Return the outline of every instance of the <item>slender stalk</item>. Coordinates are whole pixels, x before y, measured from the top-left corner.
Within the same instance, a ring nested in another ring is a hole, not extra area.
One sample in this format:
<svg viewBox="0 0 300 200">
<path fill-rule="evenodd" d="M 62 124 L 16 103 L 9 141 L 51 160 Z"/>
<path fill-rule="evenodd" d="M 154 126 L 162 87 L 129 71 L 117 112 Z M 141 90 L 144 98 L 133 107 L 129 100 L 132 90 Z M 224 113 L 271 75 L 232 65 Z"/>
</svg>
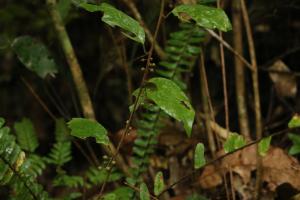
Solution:
<svg viewBox="0 0 300 200">
<path fill-rule="evenodd" d="M 129 118 L 126 122 L 126 125 L 125 130 L 122 135 L 120 140 L 115 151 L 115 152 L 109 161 L 107 165 L 109 169 L 106 179 L 102 185 L 99 193 L 97 196 L 97 198 L 102 196 L 104 190 L 106 186 L 107 181 L 112 171 L 112 167 L 110 167 L 112 163 L 117 157 L 119 155 L 119 151 L 122 145 L 125 138 L 128 134 L 131 129 L 131 125 L 135 112 L 139 106 L 138 103 L 145 88 L 144 87 L 148 78 L 148 76 L 150 72 L 151 62 L 155 44 L 154 43 L 158 35 L 159 30 L 162 20 L 164 9 L 164 0 L 161 0 L 161 5 L 159 17 L 157 22 L 155 31 L 154 35 L 154 39 L 151 44 L 150 48 L 147 55 L 146 67 L 145 68 L 140 86 L 140 89 L 136 97 L 133 105 L 133 109 L 129 116 Z M 132 174 L 128 174 L 129 177 Z"/>
<path fill-rule="evenodd" d="M 238 112 L 238 118 L 239 122 L 240 132 L 248 141 L 251 139 L 250 134 L 248 114 L 246 101 L 245 90 L 245 71 L 243 62 L 241 62 L 235 55 L 234 59 L 235 69 L 235 83 L 236 97 Z M 238 1 L 232 1 L 232 10 L 233 32 L 233 46 L 236 51 L 241 55 L 243 55 L 243 47 L 242 30 L 241 17 L 240 2 Z"/>
<path fill-rule="evenodd" d="M 247 37 L 249 48 L 250 57 L 252 66 L 252 80 L 254 96 L 255 113 L 256 135 L 256 139 L 258 139 L 262 138 L 262 130 L 261 111 L 260 100 L 259 87 L 258 74 L 256 56 L 254 43 L 253 38 L 252 31 L 248 14 L 247 8 L 244 0 L 241 0 L 241 4 L 243 20 L 245 25 Z M 261 182 L 262 176 L 262 159 L 257 150 L 257 166 L 255 194 L 256 199 L 259 199 L 260 197 Z"/>
<path fill-rule="evenodd" d="M 223 44 L 225 48 L 226 48 L 230 51 L 237 56 L 238 59 L 244 63 L 246 67 L 248 67 L 252 72 L 253 68 L 252 70 L 252 65 L 240 54 L 229 44 L 221 38 L 219 37 L 217 33 L 216 33 L 212 30 L 209 29 L 205 29 L 210 35 L 216 39 L 221 43 Z"/>
<path fill-rule="evenodd" d="M 162 59 L 166 58 L 165 52 L 163 50 L 159 45 L 157 42 L 155 37 L 154 37 L 149 29 L 143 20 L 141 15 L 136 6 L 132 0 L 122 0 L 129 9 L 130 9 L 133 14 L 135 18 L 141 25 L 144 29 L 145 32 L 148 39 L 151 44 L 153 43 L 154 45 L 154 49 L 158 56 Z"/>
<path fill-rule="evenodd" d="M 71 71 L 72 76 L 78 93 L 81 106 L 83 110 L 84 117 L 90 119 L 95 120 L 95 115 L 94 111 L 85 81 L 78 61 L 69 37 L 62 20 L 60 15 L 56 7 L 56 0 L 47 0 L 47 4 L 49 8 L 51 16 L 53 22 L 58 35 L 58 38 L 60 42 L 62 47 Z M 128 168 L 123 158 L 118 154 L 115 159 L 118 167 L 127 175 L 129 175 Z M 108 146 L 102 145 L 104 151 L 111 156 L 113 156 L 116 154 L 116 150 L 115 146 L 110 142 Z M 90 153 L 93 155 L 93 151 Z"/>
<path fill-rule="evenodd" d="M 211 128 L 210 124 L 211 118 L 211 114 L 210 110 L 209 101 L 208 96 L 209 98 L 208 91 L 207 81 L 206 74 L 204 58 L 202 50 L 200 54 L 199 73 L 200 77 L 201 93 L 202 101 L 204 112 L 205 117 L 204 122 L 205 120 L 205 125 L 207 133 L 208 139 L 209 148 L 213 157 L 215 157 L 216 149 L 214 134 Z"/>
</svg>

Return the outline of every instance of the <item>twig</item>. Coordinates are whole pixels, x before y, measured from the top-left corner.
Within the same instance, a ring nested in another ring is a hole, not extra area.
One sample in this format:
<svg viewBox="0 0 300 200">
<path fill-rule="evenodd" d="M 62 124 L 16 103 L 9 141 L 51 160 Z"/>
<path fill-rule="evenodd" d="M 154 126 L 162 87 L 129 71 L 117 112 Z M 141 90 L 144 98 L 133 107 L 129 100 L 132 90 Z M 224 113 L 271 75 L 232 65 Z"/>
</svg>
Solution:
<svg viewBox="0 0 300 200">
<path fill-rule="evenodd" d="M 213 158 L 215 157 L 216 148 L 214 135 L 210 125 L 211 115 L 209 103 L 209 93 L 207 80 L 205 67 L 205 63 L 203 53 L 203 51 L 201 51 L 200 54 L 199 71 L 200 79 L 201 93 L 203 108 L 204 113 L 205 117 L 204 122 L 205 120 L 205 127 L 207 132 L 208 142 L 209 148 Z"/>
<path fill-rule="evenodd" d="M 175 186 L 179 184 L 195 174 L 196 173 L 200 172 L 201 170 L 207 166 L 211 165 L 222 160 L 230 155 L 231 155 L 248 147 L 258 143 L 263 139 L 268 138 L 266 137 L 262 137 L 264 138 L 257 139 L 251 142 L 250 142 L 242 147 L 233 151 L 222 155 L 208 162 L 200 168 L 199 169 L 195 169 L 191 172 L 185 175 L 180 178 L 175 182 L 166 187 L 160 194 L 159 196 L 161 196 L 161 195 Z M 298 129 L 296 128 L 289 128 L 275 133 L 270 135 L 273 137 L 289 132 Z"/>
<path fill-rule="evenodd" d="M 21 80 L 28 89 L 33 96 L 38 102 L 46 112 L 51 117 L 54 122 L 56 119 L 55 115 L 53 114 L 45 103 L 40 97 L 34 90 L 27 80 L 23 77 L 21 76 L 20 78 Z"/>
<path fill-rule="evenodd" d="M 252 71 L 253 69 L 252 70 L 252 65 L 241 55 L 232 47 L 225 41 L 220 38 L 217 33 L 216 34 L 213 30 L 207 29 L 205 27 L 205 29 L 210 35 L 216 39 L 221 43 L 230 51 L 237 56 L 237 58 L 241 60 L 245 65 L 247 67 Z"/>
<path fill-rule="evenodd" d="M 241 4 L 242 14 L 246 30 L 247 37 L 249 48 L 250 57 L 252 66 L 252 80 L 254 96 L 255 113 L 256 135 L 256 139 L 262 137 L 262 132 L 261 111 L 260 100 L 259 87 L 258 74 L 256 56 L 255 49 L 252 32 L 250 22 L 246 5 L 244 0 L 241 0 Z M 257 150 L 257 166 L 256 181 L 255 194 L 255 198 L 258 199 L 260 198 L 260 194 L 262 175 L 262 159 Z"/>
<path fill-rule="evenodd" d="M 150 71 L 151 61 L 154 49 L 154 41 L 156 40 L 161 22 L 162 20 L 164 8 L 164 0 L 162 0 L 161 3 L 161 7 L 160 12 L 155 31 L 154 38 L 154 39 L 149 50 L 145 69 L 142 80 L 140 85 L 140 89 L 138 93 L 134 102 L 133 110 L 130 114 L 129 118 L 126 122 L 126 126 L 124 131 L 118 144 L 114 155 L 111 158 L 107 165 L 108 166 L 110 166 L 112 162 L 116 158 L 123 143 L 125 137 L 129 132 L 131 128 L 131 124 L 133 119 L 134 114 L 138 107 L 138 103 L 143 91 Z M 111 166 L 109 172 L 108 170 L 108 175 L 105 182 L 103 183 L 99 193 L 98 197 L 100 196 L 101 197 L 106 185 L 108 179 L 112 171 L 112 167 Z M 131 174 L 127 175 L 130 176 L 130 175 Z"/>
<path fill-rule="evenodd" d="M 125 182 L 124 184 L 128 186 L 130 188 L 136 191 L 136 192 L 140 192 L 140 189 L 134 186 L 129 184 L 130 183 Z M 158 198 L 149 193 L 151 199 L 158 200 L 160 200 Z"/>
<path fill-rule="evenodd" d="M 245 140 L 251 140 L 250 133 L 248 114 L 245 91 L 245 74 L 244 65 L 235 55 L 234 59 L 235 69 L 235 81 L 236 99 L 238 111 L 238 120 L 240 129 L 240 133 L 247 139 Z M 241 55 L 243 55 L 243 47 L 242 30 L 241 17 L 240 2 L 238 1 L 232 1 L 232 10 L 233 32 L 233 45 L 235 50 Z"/>
<path fill-rule="evenodd" d="M 79 98 L 83 111 L 84 117 L 95 120 L 95 114 L 92 105 L 91 101 L 85 81 L 79 64 L 72 45 L 60 15 L 57 9 L 56 4 L 56 0 L 47 0 L 47 2 L 54 25 L 58 35 L 58 38 L 60 42 L 69 65 Z M 129 175 L 128 167 L 125 162 L 121 155 L 117 155 L 115 159 L 118 167 L 127 175 Z M 110 142 L 107 146 L 101 145 L 105 152 L 111 156 L 114 156 L 116 153 L 116 149 L 114 145 Z M 91 154 L 95 154 L 92 150 Z"/>
<path fill-rule="evenodd" d="M 153 43 L 154 44 L 154 48 L 157 54 L 160 58 L 161 59 L 165 59 L 166 57 L 165 53 L 161 47 L 159 45 L 156 40 L 155 34 L 154 37 L 151 32 L 143 20 L 142 17 L 134 3 L 133 4 L 132 0 L 122 0 L 131 11 L 133 14 L 135 18 L 141 25 L 144 29 L 145 32 L 148 39 L 151 44 Z"/>
</svg>

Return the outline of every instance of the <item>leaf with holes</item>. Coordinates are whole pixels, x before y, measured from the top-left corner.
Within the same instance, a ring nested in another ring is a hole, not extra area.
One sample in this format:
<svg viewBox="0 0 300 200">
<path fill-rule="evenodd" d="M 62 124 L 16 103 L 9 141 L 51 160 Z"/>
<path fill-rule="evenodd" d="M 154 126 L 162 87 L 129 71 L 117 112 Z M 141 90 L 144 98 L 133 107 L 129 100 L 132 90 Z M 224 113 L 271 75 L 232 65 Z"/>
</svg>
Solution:
<svg viewBox="0 0 300 200">
<path fill-rule="evenodd" d="M 186 132 L 189 137 L 191 134 L 192 127 L 194 120 L 195 112 L 190 103 L 188 98 L 180 88 L 177 84 L 170 80 L 165 78 L 151 78 L 147 83 L 143 92 L 143 97 L 151 100 L 166 113 L 172 117 L 183 123 Z M 137 96 L 139 90 L 136 90 L 132 95 Z"/>
<path fill-rule="evenodd" d="M 14 125 L 14 128 L 16 132 L 17 138 L 18 143 L 22 149 L 30 152 L 34 152 L 38 146 L 37 134 L 36 133 L 33 125 L 31 121 L 27 118 L 23 118 L 20 122 L 16 122 Z"/>
<path fill-rule="evenodd" d="M 51 56 L 49 51 L 46 47 L 45 45 L 29 36 L 22 36 L 15 39 L 12 44 L 12 48 L 17 55 L 20 61 L 30 70 L 34 72 L 39 76 L 44 79 L 47 75 L 54 76 L 57 72 L 58 67 L 54 60 Z"/>
<path fill-rule="evenodd" d="M 226 141 L 224 145 L 224 149 L 226 153 L 232 152 L 233 151 L 239 148 L 240 148 L 246 144 L 246 142 L 244 138 L 240 135 L 236 133 L 230 133 L 230 134 Z"/>
<path fill-rule="evenodd" d="M 141 183 L 140 188 L 140 199 L 143 200 L 150 200 L 150 196 L 149 191 L 146 184 L 145 183 Z"/>
<path fill-rule="evenodd" d="M 154 186 L 154 194 L 157 196 L 164 190 L 165 186 L 164 182 L 164 178 L 162 172 L 158 172 L 155 177 Z"/>
<path fill-rule="evenodd" d="M 102 125 L 95 121 L 89 119 L 79 118 L 73 118 L 72 120 L 68 122 L 68 126 L 71 130 L 71 135 L 72 135 L 79 138 L 84 139 L 88 137 L 93 137 L 95 138 L 97 143 L 99 143 L 107 145 L 109 144 L 109 139 L 107 135 L 107 131 Z"/>
<path fill-rule="evenodd" d="M 176 7 L 172 10 L 172 13 L 180 19 L 184 21 L 188 21 L 191 19 L 195 21 L 197 25 L 201 26 L 202 27 L 210 29 L 214 29 L 216 28 L 222 31 L 228 31 L 232 29 L 231 23 L 230 22 L 226 14 L 222 9 L 216 8 L 200 5 L 193 5 L 183 4 L 185 5 L 180 5 Z"/>
<path fill-rule="evenodd" d="M 258 149 L 259 153 L 261 156 L 265 156 L 268 150 L 269 150 L 270 144 L 272 138 L 270 135 L 269 137 L 263 138 L 258 144 Z"/>
<path fill-rule="evenodd" d="M 196 146 L 195 150 L 194 159 L 194 168 L 197 169 L 198 169 L 205 165 L 206 161 L 205 162 L 204 149 L 205 149 L 203 144 L 202 143 L 198 143 Z"/>
<path fill-rule="evenodd" d="M 104 14 L 102 18 L 102 21 L 113 27 L 116 26 L 120 27 L 124 31 L 123 33 L 124 35 L 133 40 L 142 44 L 144 44 L 145 40 L 145 34 L 144 30 L 138 22 L 134 19 L 123 12 L 117 9 L 111 5 L 106 3 L 101 3 L 100 5 L 96 5 L 87 3 L 82 3 L 78 5 L 89 12 L 93 12 L 102 11 Z"/>
</svg>

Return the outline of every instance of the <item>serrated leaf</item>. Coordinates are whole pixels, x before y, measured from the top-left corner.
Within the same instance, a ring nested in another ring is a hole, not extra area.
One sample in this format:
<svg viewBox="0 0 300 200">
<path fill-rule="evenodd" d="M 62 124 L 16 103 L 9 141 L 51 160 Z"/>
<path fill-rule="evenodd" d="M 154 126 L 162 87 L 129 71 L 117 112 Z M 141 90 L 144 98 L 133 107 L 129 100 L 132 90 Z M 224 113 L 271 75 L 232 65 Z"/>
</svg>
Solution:
<svg viewBox="0 0 300 200">
<path fill-rule="evenodd" d="M 228 153 L 240 148 L 246 144 L 246 142 L 244 138 L 240 135 L 236 133 L 230 133 L 230 134 L 226 141 L 224 145 L 224 149 L 226 153 Z"/>
<path fill-rule="evenodd" d="M 165 187 L 163 174 L 162 172 L 158 172 L 155 177 L 154 186 L 154 194 L 157 196 L 163 191 Z"/>
<path fill-rule="evenodd" d="M 261 156 L 265 156 L 268 150 L 269 150 L 270 144 L 272 137 L 273 136 L 268 136 L 270 137 L 263 138 L 258 144 L 258 149 L 259 153 Z"/>
<path fill-rule="evenodd" d="M 71 152 L 71 142 L 69 141 L 65 142 L 59 142 L 55 143 L 48 157 L 46 158 L 45 159 L 46 162 L 54 164 L 58 166 L 62 166 L 66 163 L 70 161 L 72 159 Z"/>
<path fill-rule="evenodd" d="M 289 128 L 293 128 L 300 127 L 300 117 L 297 113 L 296 116 L 295 114 L 289 122 L 288 125 Z"/>
<path fill-rule="evenodd" d="M 72 135 L 79 138 L 84 139 L 88 137 L 93 137 L 95 138 L 97 143 L 105 144 L 105 145 L 109 144 L 109 139 L 107 135 L 107 131 L 102 125 L 95 121 L 89 119 L 79 118 L 73 118 L 72 120 L 68 122 L 68 126 L 71 130 L 71 135 Z"/>
<path fill-rule="evenodd" d="M 87 3 L 81 3 L 79 6 L 90 12 L 93 12 L 102 11 L 104 14 L 102 18 L 102 21 L 113 27 L 117 26 L 124 30 L 123 34 L 129 38 L 133 40 L 142 44 L 144 44 L 145 40 L 145 34 L 144 30 L 138 22 L 134 19 L 123 12 L 117 9 L 111 5 L 106 3 L 101 3 L 100 5 L 96 5 Z"/>
<path fill-rule="evenodd" d="M 188 98 L 180 88 L 177 84 L 170 80 L 165 78 L 153 78 L 148 81 L 144 90 L 143 96 L 151 100 L 166 113 L 172 117 L 183 123 L 185 129 L 188 136 L 192 135 L 191 134 L 192 127 L 194 120 L 195 112 L 190 103 Z M 135 97 L 138 93 L 137 89 L 133 94 Z"/>
<path fill-rule="evenodd" d="M 12 48 L 17 55 L 20 61 L 30 70 L 34 72 L 39 76 L 44 79 L 47 75 L 54 76 L 57 71 L 58 68 L 54 60 L 51 56 L 49 51 L 48 50 L 45 45 L 29 36 L 22 36 L 15 39 L 12 44 Z"/>
<path fill-rule="evenodd" d="M 150 196 L 149 191 L 146 184 L 145 183 L 141 183 L 140 188 L 140 199 L 143 200 L 150 200 Z"/>
<path fill-rule="evenodd" d="M 230 22 L 226 14 L 222 9 L 211 7 L 201 5 L 197 5 L 185 4 L 184 5 L 180 5 L 176 7 L 172 10 L 172 13 L 180 19 L 184 21 L 189 21 L 191 17 L 194 21 L 195 21 L 197 25 L 210 29 L 214 29 L 216 28 L 222 31 L 228 31 L 232 29 L 231 23 Z"/>
<path fill-rule="evenodd" d="M 16 122 L 14 125 L 14 128 L 16 132 L 17 138 L 18 143 L 22 149 L 30 152 L 34 152 L 38 146 L 38 142 L 36 133 L 33 125 L 31 121 L 27 118 L 23 118 L 20 122 Z"/>
<path fill-rule="evenodd" d="M 288 135 L 289 138 L 293 143 L 292 147 L 289 150 L 289 154 L 291 155 L 295 155 L 300 153 L 300 136 L 296 134 L 290 133 Z"/>
<path fill-rule="evenodd" d="M 204 152 L 205 149 L 203 144 L 202 143 L 198 143 L 196 146 L 195 150 L 194 159 L 194 168 L 197 169 L 198 169 L 205 165 L 206 161 L 205 159 Z"/>
</svg>

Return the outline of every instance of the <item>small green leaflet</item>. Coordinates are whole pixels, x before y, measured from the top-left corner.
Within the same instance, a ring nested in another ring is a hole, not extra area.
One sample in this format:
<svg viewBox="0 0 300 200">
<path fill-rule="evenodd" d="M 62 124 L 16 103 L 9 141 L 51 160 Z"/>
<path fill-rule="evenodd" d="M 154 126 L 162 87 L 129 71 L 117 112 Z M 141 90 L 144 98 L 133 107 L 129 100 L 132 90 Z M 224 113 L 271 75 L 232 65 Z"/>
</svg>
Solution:
<svg viewBox="0 0 300 200">
<path fill-rule="evenodd" d="M 108 193 L 110 194 L 106 194 L 103 199 L 104 200 L 116 200 L 117 198 L 116 194 L 112 193 Z"/>
<path fill-rule="evenodd" d="M 29 36 L 22 36 L 15 39 L 12 44 L 12 48 L 18 57 L 21 62 L 30 70 L 34 72 L 39 76 L 44 79 L 47 75 L 53 76 L 54 77 L 57 72 L 58 67 L 57 66 L 54 60 L 51 56 L 49 51 L 48 50 L 45 45 Z"/>
<path fill-rule="evenodd" d="M 137 21 L 129 16 L 123 12 L 117 9 L 109 4 L 105 3 L 101 3 L 100 5 L 91 4 L 87 3 L 82 3 L 78 5 L 89 12 L 93 12 L 102 11 L 104 14 L 102 18 L 102 21 L 113 27 L 117 26 L 124 30 L 123 34 L 129 38 L 133 40 L 142 44 L 144 44 L 145 40 L 145 34 L 144 30 Z"/>
<path fill-rule="evenodd" d="M 140 188 L 140 200 L 150 200 L 150 196 L 149 191 L 146 184 L 145 183 L 141 183 Z"/>
<path fill-rule="evenodd" d="M 36 133 L 33 125 L 31 121 L 27 118 L 23 118 L 20 122 L 16 122 L 14 125 L 14 128 L 16 132 L 17 138 L 18 143 L 22 149 L 33 153 L 38 146 L 38 142 Z"/>
<path fill-rule="evenodd" d="M 154 194 L 157 196 L 163 191 L 165 187 L 163 174 L 162 172 L 158 172 L 155 177 L 154 186 Z"/>
<path fill-rule="evenodd" d="M 268 150 L 269 150 L 270 144 L 272 137 L 273 136 L 268 136 L 270 137 L 263 138 L 258 144 L 258 149 L 259 153 L 261 156 L 265 156 Z"/>
<path fill-rule="evenodd" d="M 93 137 L 95 138 L 97 143 L 105 144 L 105 145 L 109 144 L 109 138 L 108 138 L 106 129 L 100 124 L 97 122 L 89 119 L 79 118 L 73 118 L 72 120 L 68 122 L 68 126 L 71 130 L 71 135 L 72 135 L 79 138 L 84 139 L 88 137 Z"/>
<path fill-rule="evenodd" d="M 177 84 L 170 80 L 165 78 L 153 78 L 148 81 L 141 96 L 142 100 L 146 98 L 151 100 L 161 109 L 166 113 L 177 120 L 182 122 L 185 130 L 188 136 L 190 136 L 194 120 L 195 112 L 190 103 L 188 98 L 180 88 Z M 139 89 L 132 94 L 135 96 L 137 96 Z"/>
<path fill-rule="evenodd" d="M 289 150 L 289 154 L 291 155 L 295 155 L 300 153 L 300 135 L 291 133 L 289 133 L 288 136 L 289 138 L 293 143 L 292 147 Z"/>
<path fill-rule="evenodd" d="M 230 134 L 226 141 L 224 145 L 224 149 L 226 153 L 228 153 L 240 148 L 244 146 L 246 143 L 245 139 L 240 135 L 236 133 L 230 133 Z"/>
<path fill-rule="evenodd" d="M 200 5 L 193 5 L 183 4 L 185 5 L 180 5 L 174 8 L 172 11 L 173 14 L 182 20 L 185 21 L 189 20 L 189 18 L 192 18 L 196 23 L 198 26 L 210 29 L 214 29 L 216 28 L 222 31 L 226 32 L 232 29 L 231 23 L 230 22 L 225 12 L 221 9 Z M 184 15 L 188 15 L 188 19 L 184 19 Z"/>
<path fill-rule="evenodd" d="M 289 128 L 293 128 L 300 127 L 300 117 L 297 113 L 296 116 L 295 114 L 289 122 L 288 125 Z"/>
<path fill-rule="evenodd" d="M 204 149 L 205 149 L 203 144 L 202 143 L 198 143 L 196 146 L 195 150 L 194 159 L 194 168 L 197 169 L 198 169 L 205 165 L 206 162 L 204 154 Z"/>
</svg>

